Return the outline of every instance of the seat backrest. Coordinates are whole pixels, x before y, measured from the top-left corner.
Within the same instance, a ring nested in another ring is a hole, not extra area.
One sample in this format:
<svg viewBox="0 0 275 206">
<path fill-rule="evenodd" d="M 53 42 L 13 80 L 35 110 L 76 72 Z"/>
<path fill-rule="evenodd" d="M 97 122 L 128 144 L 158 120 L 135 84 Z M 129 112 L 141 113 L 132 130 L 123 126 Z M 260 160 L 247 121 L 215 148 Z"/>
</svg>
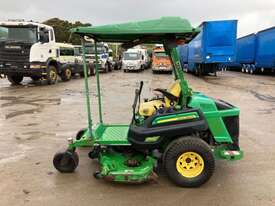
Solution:
<svg viewBox="0 0 275 206">
<path fill-rule="evenodd" d="M 176 80 L 169 88 L 167 91 L 175 96 L 179 98 L 181 93 L 181 89 L 179 80 Z M 170 107 L 170 105 L 171 101 L 167 98 L 166 97 L 164 98 L 166 107 Z M 174 103 L 178 104 L 178 102 L 176 102 Z"/>
</svg>

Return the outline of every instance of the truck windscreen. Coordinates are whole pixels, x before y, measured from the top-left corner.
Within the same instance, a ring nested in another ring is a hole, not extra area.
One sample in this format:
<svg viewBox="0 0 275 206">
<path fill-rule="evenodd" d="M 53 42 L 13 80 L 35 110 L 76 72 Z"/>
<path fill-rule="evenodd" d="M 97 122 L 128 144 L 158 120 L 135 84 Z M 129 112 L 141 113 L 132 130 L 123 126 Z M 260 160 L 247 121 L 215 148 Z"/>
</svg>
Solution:
<svg viewBox="0 0 275 206">
<path fill-rule="evenodd" d="M 123 54 L 123 59 L 126 60 L 138 60 L 140 57 L 141 56 L 137 53 L 133 53 L 127 52 Z"/>
<path fill-rule="evenodd" d="M 168 57 L 168 55 L 164 52 L 156 52 L 153 54 L 157 57 Z"/>
<path fill-rule="evenodd" d="M 85 53 L 88 54 L 95 54 L 95 47 L 93 46 L 87 46 L 85 47 L 86 49 Z M 98 46 L 97 49 L 97 53 L 100 54 L 106 53 L 106 48 L 104 47 Z"/>
<path fill-rule="evenodd" d="M 38 37 L 37 36 L 37 28 L 35 27 L 16 27 L 0 26 L 0 41 L 21 41 L 30 43 L 34 43 L 37 42 Z"/>
</svg>

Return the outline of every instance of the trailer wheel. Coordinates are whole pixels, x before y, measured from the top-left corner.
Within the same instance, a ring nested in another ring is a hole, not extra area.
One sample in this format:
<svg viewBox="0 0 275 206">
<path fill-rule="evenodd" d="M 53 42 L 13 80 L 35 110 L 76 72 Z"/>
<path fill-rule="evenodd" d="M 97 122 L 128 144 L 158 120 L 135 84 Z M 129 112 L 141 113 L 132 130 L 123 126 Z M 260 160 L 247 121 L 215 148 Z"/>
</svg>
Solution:
<svg viewBox="0 0 275 206">
<path fill-rule="evenodd" d="M 79 159 L 78 155 L 75 151 L 71 151 L 67 150 L 64 152 L 59 152 L 54 155 L 53 162 L 54 167 L 60 172 L 63 173 L 70 173 L 74 171 L 77 167 L 79 163 Z"/>
<path fill-rule="evenodd" d="M 23 75 L 8 75 L 7 77 L 11 84 L 15 85 L 19 85 L 23 79 Z"/>
<path fill-rule="evenodd" d="M 67 81 L 71 80 L 72 76 L 72 69 L 68 67 L 64 68 L 64 69 L 61 73 L 61 77 L 62 81 Z"/>
<path fill-rule="evenodd" d="M 192 137 L 185 137 L 174 140 L 170 144 L 167 148 L 164 155 L 164 161 L 165 169 L 167 173 L 169 178 L 176 184 L 182 187 L 197 187 L 203 184 L 209 180 L 212 175 L 214 171 L 215 166 L 215 162 L 213 154 L 208 144 L 202 140 L 198 138 Z"/>
<path fill-rule="evenodd" d="M 47 70 L 47 76 L 46 78 L 49 85 L 55 84 L 57 81 L 58 75 L 57 70 L 55 66 L 50 65 Z"/>
</svg>

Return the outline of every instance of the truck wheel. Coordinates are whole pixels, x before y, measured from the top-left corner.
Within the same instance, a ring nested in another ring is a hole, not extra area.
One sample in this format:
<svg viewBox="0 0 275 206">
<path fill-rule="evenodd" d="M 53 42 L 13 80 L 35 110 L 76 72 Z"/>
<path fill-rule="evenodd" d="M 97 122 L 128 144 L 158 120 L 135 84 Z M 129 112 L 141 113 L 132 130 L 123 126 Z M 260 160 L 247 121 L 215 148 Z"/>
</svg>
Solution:
<svg viewBox="0 0 275 206">
<path fill-rule="evenodd" d="M 90 72 L 90 76 L 96 75 L 95 74 L 95 69 L 91 64 L 89 67 Z"/>
<path fill-rule="evenodd" d="M 90 76 L 94 76 L 95 74 L 95 72 L 93 68 L 90 68 Z"/>
<path fill-rule="evenodd" d="M 79 163 L 79 159 L 78 154 L 74 151 L 68 151 L 68 150 L 64 152 L 58 152 L 54 155 L 53 162 L 54 167 L 60 172 L 63 173 L 70 173 L 74 171 L 77 167 Z"/>
<path fill-rule="evenodd" d="M 114 70 L 114 66 L 110 63 L 108 64 L 109 68 L 109 72 L 112 72 Z"/>
<path fill-rule="evenodd" d="M 55 84 L 57 81 L 58 73 L 57 75 L 57 70 L 55 66 L 49 66 L 47 70 L 47 81 L 49 85 Z"/>
<path fill-rule="evenodd" d="M 71 68 L 68 67 L 66 68 L 62 71 L 61 76 L 62 81 L 67 81 L 71 80 L 72 76 L 72 72 Z"/>
<path fill-rule="evenodd" d="M 20 84 L 23 79 L 23 76 L 21 75 L 8 75 L 7 77 L 11 84 L 17 85 Z"/>
<path fill-rule="evenodd" d="M 107 63 L 106 62 L 104 68 L 105 66 L 104 71 L 104 73 L 108 73 L 109 71 L 109 67 Z"/>
<path fill-rule="evenodd" d="M 165 152 L 164 157 L 164 161 L 165 169 L 167 173 L 169 178 L 176 184 L 182 187 L 197 187 L 207 182 L 212 175 L 214 171 L 215 166 L 215 162 L 213 154 L 208 144 L 202 140 L 198 138 L 192 137 L 184 137 L 175 140 L 170 143 Z"/>
<path fill-rule="evenodd" d="M 89 77 L 91 75 L 91 71 L 87 66 L 87 76 Z M 80 75 L 83 79 L 85 76 L 84 72 L 81 72 Z"/>
<path fill-rule="evenodd" d="M 118 64 L 116 63 L 115 62 L 114 69 L 115 70 L 119 70 Z"/>
</svg>

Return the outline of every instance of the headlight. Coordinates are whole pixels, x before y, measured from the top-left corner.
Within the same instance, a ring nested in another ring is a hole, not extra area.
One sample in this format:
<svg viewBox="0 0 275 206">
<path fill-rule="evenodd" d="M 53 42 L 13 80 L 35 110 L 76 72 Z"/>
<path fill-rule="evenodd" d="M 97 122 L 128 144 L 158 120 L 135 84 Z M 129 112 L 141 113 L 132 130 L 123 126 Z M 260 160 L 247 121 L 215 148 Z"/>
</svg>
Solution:
<svg viewBox="0 0 275 206">
<path fill-rule="evenodd" d="M 30 68 L 33 69 L 37 69 L 41 68 L 41 65 L 30 65 Z"/>
</svg>

